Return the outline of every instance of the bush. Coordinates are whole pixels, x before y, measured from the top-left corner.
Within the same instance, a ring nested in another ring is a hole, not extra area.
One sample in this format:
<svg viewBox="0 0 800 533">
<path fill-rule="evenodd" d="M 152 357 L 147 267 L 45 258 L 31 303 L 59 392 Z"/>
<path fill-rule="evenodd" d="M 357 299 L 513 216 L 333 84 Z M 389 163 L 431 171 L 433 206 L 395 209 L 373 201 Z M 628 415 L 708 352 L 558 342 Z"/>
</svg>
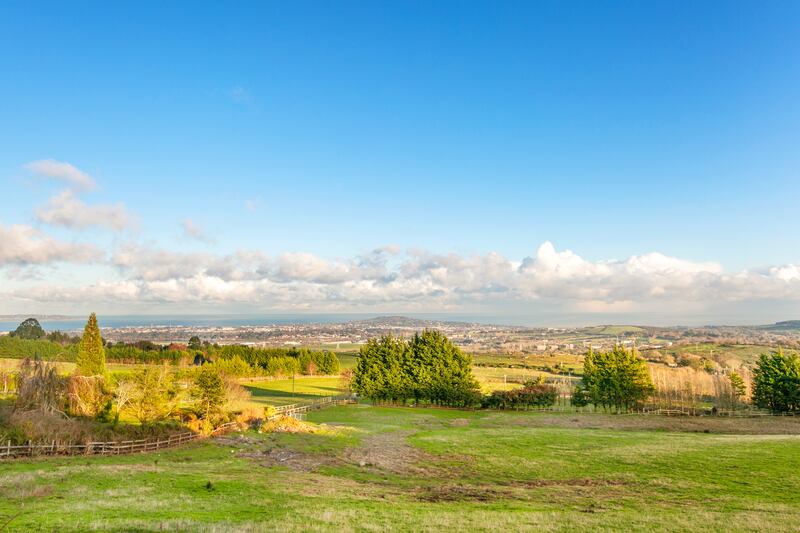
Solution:
<svg viewBox="0 0 800 533">
<path fill-rule="evenodd" d="M 496 409 L 518 409 L 522 408 L 527 409 L 532 407 L 541 408 L 551 407 L 556 402 L 558 395 L 558 391 L 554 386 L 541 383 L 536 383 L 530 382 L 521 388 L 503 391 L 495 391 L 490 395 L 484 398 L 482 404 L 483 407 Z"/>
<path fill-rule="evenodd" d="M 177 409 L 179 402 L 179 390 L 172 374 L 166 369 L 145 369 L 132 373 L 129 378 L 132 385 L 129 401 L 125 404 L 125 409 L 141 423 L 150 423 L 168 419 Z"/>
<path fill-rule="evenodd" d="M 105 419 L 111 410 L 113 396 L 105 378 L 101 376 L 88 376 L 72 375 L 67 380 L 67 397 L 70 414 L 80 416 L 95 417 L 104 412 Z"/>
<path fill-rule="evenodd" d="M 17 377 L 17 395 L 14 407 L 16 411 L 37 411 L 47 413 L 63 413 L 65 402 L 65 380 L 59 375 L 55 366 L 40 360 L 25 359 L 21 365 Z"/>
</svg>

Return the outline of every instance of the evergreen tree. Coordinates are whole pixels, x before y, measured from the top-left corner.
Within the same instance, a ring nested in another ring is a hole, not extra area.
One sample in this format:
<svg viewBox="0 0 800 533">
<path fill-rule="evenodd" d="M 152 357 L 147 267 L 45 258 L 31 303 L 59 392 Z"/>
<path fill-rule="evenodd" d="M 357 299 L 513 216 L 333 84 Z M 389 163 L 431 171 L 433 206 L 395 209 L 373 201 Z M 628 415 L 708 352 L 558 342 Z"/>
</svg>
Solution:
<svg viewBox="0 0 800 533">
<path fill-rule="evenodd" d="M 613 407 L 619 410 L 628 410 L 649 397 L 655 390 L 648 372 L 645 361 L 636 355 L 634 351 L 627 350 L 620 345 L 616 345 L 612 351 L 596 353 L 590 350 L 584 361 L 583 384 L 583 391 L 576 394 L 578 402 L 572 402 L 577 405 L 587 400 L 596 405 L 600 405 L 604 407 Z"/>
<path fill-rule="evenodd" d="M 106 360 L 103 342 L 95 313 L 91 313 L 83 333 L 79 346 L 76 362 L 77 367 L 76 371 L 78 375 L 89 376 L 106 375 Z"/>
<path fill-rule="evenodd" d="M 767 408 L 774 412 L 787 412 L 800 411 L 800 360 L 795 354 L 785 355 L 781 350 L 776 353 L 761 355 L 753 374 L 753 403 L 762 408 Z"/>
<path fill-rule="evenodd" d="M 408 342 L 399 337 L 385 336 L 378 339 L 370 339 L 361 350 L 351 384 L 352 390 L 372 400 L 405 403 L 409 398 L 416 402 L 425 401 L 442 405 L 464 406 L 476 404 L 478 385 L 471 374 L 471 359 L 438 331 L 426 330 Z"/>
</svg>

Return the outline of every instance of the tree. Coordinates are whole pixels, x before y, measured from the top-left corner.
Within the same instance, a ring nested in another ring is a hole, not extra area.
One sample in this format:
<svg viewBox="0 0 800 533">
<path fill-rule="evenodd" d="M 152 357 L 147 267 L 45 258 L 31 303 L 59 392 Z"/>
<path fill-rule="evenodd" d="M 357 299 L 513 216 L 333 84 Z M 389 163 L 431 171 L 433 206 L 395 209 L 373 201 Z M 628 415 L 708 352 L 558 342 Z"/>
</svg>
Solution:
<svg viewBox="0 0 800 533">
<path fill-rule="evenodd" d="M 177 408 L 179 403 L 179 390 L 170 371 L 164 368 L 148 368 L 131 374 L 129 379 L 134 384 L 126 409 L 138 420 L 142 423 L 148 423 L 168 419 Z"/>
<path fill-rule="evenodd" d="M 732 371 L 729 377 L 731 389 L 731 393 L 734 401 L 734 406 L 745 396 L 746 392 L 746 386 L 744 380 L 740 374 L 735 371 Z"/>
<path fill-rule="evenodd" d="M 785 355 L 781 350 L 775 353 L 760 355 L 757 365 L 753 373 L 753 403 L 759 407 L 769 409 L 774 412 L 791 412 L 800 411 L 800 360 L 795 354 Z"/>
<path fill-rule="evenodd" d="M 636 355 L 634 351 L 629 351 L 617 344 L 611 352 L 594 352 L 590 350 L 584 361 L 583 382 L 583 389 L 587 399 L 592 403 L 605 407 L 613 407 L 619 410 L 628 410 L 649 397 L 655 391 L 645 361 Z"/>
<path fill-rule="evenodd" d="M 424 400 L 435 404 L 459 406 L 474 405 L 479 386 L 472 376 L 470 357 L 464 354 L 441 333 L 433 330 L 425 330 L 408 341 L 391 335 L 369 340 L 361 349 L 352 381 L 352 390 L 372 400 L 404 403 L 409 399 L 419 402 Z"/>
<path fill-rule="evenodd" d="M 64 395 L 65 385 L 65 380 L 59 375 L 55 366 L 40 360 L 24 359 L 21 365 L 17 377 L 17 395 L 14 406 L 14 410 L 25 411 L 40 411 L 46 413 L 63 413 L 65 401 Z"/>
<path fill-rule="evenodd" d="M 45 332 L 36 318 L 29 318 L 20 323 L 20 324 L 10 335 L 14 337 L 18 337 L 22 339 L 31 340 L 37 340 L 45 337 L 46 333 Z"/>
<path fill-rule="evenodd" d="M 202 342 L 198 336 L 193 336 L 189 339 L 188 344 L 188 348 L 191 350 L 202 350 L 203 348 Z"/>
<path fill-rule="evenodd" d="M 95 313 L 91 313 L 83 333 L 79 346 L 76 362 L 76 374 L 84 376 L 94 376 L 99 375 L 104 376 L 106 373 L 106 360 L 103 342 Z"/>
<path fill-rule="evenodd" d="M 212 365 L 204 365 L 197 372 L 191 394 L 199 410 L 202 414 L 204 419 L 212 420 L 218 417 L 221 413 L 226 400 L 226 392 L 225 383 L 219 370 Z"/>
</svg>

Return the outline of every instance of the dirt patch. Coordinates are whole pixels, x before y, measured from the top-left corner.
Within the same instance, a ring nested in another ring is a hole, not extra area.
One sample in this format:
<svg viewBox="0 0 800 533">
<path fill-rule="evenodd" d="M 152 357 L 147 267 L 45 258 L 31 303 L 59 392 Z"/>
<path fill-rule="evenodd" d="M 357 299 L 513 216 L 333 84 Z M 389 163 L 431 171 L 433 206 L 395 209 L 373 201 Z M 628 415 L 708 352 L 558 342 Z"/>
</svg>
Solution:
<svg viewBox="0 0 800 533">
<path fill-rule="evenodd" d="M 317 470 L 320 466 L 335 464 L 337 458 L 320 454 L 313 454 L 293 451 L 286 448 L 278 447 L 271 447 L 261 451 L 253 450 L 245 450 L 236 455 L 257 461 L 262 466 L 266 467 L 283 466 L 297 471 L 310 472 Z"/>
<path fill-rule="evenodd" d="M 423 451 L 408 444 L 405 438 L 413 432 L 397 431 L 377 434 L 364 438 L 360 447 L 346 449 L 343 457 L 344 461 L 367 469 L 406 475 L 428 476 L 438 474 L 440 469 L 434 465 L 435 458 L 430 457 Z"/>
<path fill-rule="evenodd" d="M 465 427 L 470 425 L 470 421 L 468 419 L 462 418 L 451 420 L 450 425 L 454 427 Z"/>
</svg>

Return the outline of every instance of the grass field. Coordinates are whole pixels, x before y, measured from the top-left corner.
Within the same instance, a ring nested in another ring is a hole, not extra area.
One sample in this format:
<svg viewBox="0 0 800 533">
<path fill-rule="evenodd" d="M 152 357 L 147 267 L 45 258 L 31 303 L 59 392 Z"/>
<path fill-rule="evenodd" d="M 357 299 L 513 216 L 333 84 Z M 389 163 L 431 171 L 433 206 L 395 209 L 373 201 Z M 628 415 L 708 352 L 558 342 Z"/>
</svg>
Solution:
<svg viewBox="0 0 800 533">
<path fill-rule="evenodd" d="M 793 531 L 800 517 L 800 421 L 793 419 L 718 419 L 482 412 L 349 406 L 313 412 L 309 419 L 326 429 L 315 434 L 242 434 L 156 454 L 124 457 L 56 459 L 10 463 L 0 465 L 0 525 L 9 520 L 8 531 L 163 530 L 237 531 L 492 530 L 630 530 Z"/>
<path fill-rule="evenodd" d="M 270 405 L 277 406 L 298 403 L 309 403 L 319 399 L 323 396 L 332 396 L 344 393 L 340 386 L 340 379 L 336 377 L 298 377 L 294 380 L 290 379 L 281 379 L 265 381 L 255 381 L 241 383 L 251 394 L 250 404 L 263 406 Z"/>
</svg>

